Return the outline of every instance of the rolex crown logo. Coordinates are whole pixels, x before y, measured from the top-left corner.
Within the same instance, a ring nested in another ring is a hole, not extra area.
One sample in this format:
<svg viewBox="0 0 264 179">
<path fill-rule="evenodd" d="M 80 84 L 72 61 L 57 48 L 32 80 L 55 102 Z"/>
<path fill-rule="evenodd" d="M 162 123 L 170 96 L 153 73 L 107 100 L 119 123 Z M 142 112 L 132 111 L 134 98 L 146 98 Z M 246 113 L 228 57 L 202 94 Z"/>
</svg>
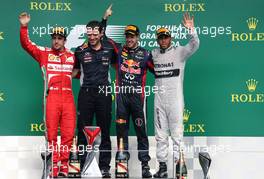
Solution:
<svg viewBox="0 0 264 179">
<path fill-rule="evenodd" d="M 249 92 L 254 92 L 256 89 L 258 83 L 259 82 L 254 79 L 250 79 L 246 81 L 246 84 Z"/>
<path fill-rule="evenodd" d="M 185 109 L 184 108 L 183 116 L 183 120 L 184 122 L 188 122 L 188 121 L 190 117 L 191 112 L 189 110 Z"/>
<path fill-rule="evenodd" d="M 247 22 L 249 30 L 253 31 L 254 30 L 256 29 L 258 22 L 259 21 L 255 18 L 252 17 L 248 19 Z"/>
</svg>

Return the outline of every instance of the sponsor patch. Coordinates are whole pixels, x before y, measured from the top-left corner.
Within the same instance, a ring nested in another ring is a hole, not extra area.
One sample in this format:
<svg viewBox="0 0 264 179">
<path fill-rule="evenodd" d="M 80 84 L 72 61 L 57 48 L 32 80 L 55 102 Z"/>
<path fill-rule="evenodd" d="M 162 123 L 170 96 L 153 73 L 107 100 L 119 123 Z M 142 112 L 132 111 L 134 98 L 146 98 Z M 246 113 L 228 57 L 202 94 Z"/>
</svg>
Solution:
<svg viewBox="0 0 264 179">
<path fill-rule="evenodd" d="M 67 64 L 62 65 L 58 64 L 48 64 L 47 67 L 48 71 L 63 72 L 72 72 L 73 66 L 74 65 L 68 65 L 70 64 L 65 65 Z"/>
<path fill-rule="evenodd" d="M 48 57 L 48 61 L 51 62 L 61 62 L 60 58 L 57 56 L 53 54 L 49 54 Z"/>
</svg>

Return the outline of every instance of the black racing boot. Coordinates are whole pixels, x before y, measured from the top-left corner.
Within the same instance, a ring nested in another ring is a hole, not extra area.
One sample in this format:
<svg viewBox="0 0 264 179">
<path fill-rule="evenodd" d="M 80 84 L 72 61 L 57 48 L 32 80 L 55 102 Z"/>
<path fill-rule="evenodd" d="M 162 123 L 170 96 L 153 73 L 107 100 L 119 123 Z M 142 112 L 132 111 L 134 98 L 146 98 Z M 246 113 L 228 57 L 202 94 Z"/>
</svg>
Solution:
<svg viewBox="0 0 264 179">
<path fill-rule="evenodd" d="M 154 173 L 154 178 L 167 178 L 168 177 L 167 166 L 165 162 L 160 162 L 159 165 L 159 169 L 155 175 Z"/>
<path fill-rule="evenodd" d="M 150 168 L 148 164 L 148 162 L 142 162 L 142 178 L 152 178 L 152 174 L 150 172 Z"/>
<path fill-rule="evenodd" d="M 104 169 L 102 171 L 101 169 L 102 178 L 111 178 L 111 175 L 109 171 L 110 170 Z"/>
</svg>

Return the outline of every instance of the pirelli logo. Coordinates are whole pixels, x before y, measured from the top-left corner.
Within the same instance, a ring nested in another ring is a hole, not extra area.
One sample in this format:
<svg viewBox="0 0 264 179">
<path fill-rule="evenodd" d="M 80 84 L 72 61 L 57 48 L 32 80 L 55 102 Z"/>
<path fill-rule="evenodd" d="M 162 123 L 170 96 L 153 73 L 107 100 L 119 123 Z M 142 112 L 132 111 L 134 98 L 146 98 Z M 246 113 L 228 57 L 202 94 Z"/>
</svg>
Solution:
<svg viewBox="0 0 264 179">
<path fill-rule="evenodd" d="M 71 4 L 71 3 L 55 2 L 41 2 L 33 1 L 31 2 L 30 3 L 30 10 L 39 11 L 72 11 Z"/>
</svg>

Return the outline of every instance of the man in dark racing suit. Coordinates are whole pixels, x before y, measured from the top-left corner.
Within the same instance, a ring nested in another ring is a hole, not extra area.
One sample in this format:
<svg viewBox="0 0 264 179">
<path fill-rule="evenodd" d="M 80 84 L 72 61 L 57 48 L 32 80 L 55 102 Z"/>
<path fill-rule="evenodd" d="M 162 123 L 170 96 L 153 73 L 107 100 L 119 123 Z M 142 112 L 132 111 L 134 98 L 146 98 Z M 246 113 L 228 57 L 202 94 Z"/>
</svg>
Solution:
<svg viewBox="0 0 264 179">
<path fill-rule="evenodd" d="M 102 40 L 103 33 L 102 32 L 105 27 L 107 15 L 107 10 L 102 22 L 95 21 L 91 21 L 86 25 L 87 30 L 88 42 L 86 42 L 82 45 L 76 48 L 75 52 L 76 62 L 73 73 L 74 76 L 81 72 L 80 80 L 81 88 L 79 92 L 78 103 L 78 145 L 86 146 L 87 144 L 83 130 L 84 126 L 92 126 L 94 113 L 96 117 L 96 125 L 100 127 L 101 131 L 101 139 L 99 163 L 99 167 L 102 173 L 102 177 L 107 178 L 111 177 L 109 172 L 110 168 L 111 154 L 110 127 L 111 126 L 112 98 L 111 94 L 103 93 L 99 93 L 100 89 L 104 87 L 106 88 L 110 87 L 111 82 L 110 75 L 110 66 L 117 58 L 117 46 L 109 39 Z M 87 155 L 80 155 L 81 163 L 81 169 L 83 166 Z"/>
<path fill-rule="evenodd" d="M 147 69 L 153 69 L 151 61 L 151 56 L 149 52 L 142 47 L 138 46 L 139 32 L 139 28 L 134 25 L 128 25 L 125 30 L 126 42 L 119 53 L 118 58 L 117 70 L 116 97 L 117 106 L 116 113 L 116 124 L 118 144 L 121 137 L 124 139 L 124 144 L 125 150 L 128 150 L 128 142 L 129 120 L 131 114 L 132 118 L 137 137 L 138 145 L 138 151 L 139 149 L 138 158 L 142 164 L 142 178 L 151 178 L 152 176 L 148 163 L 150 161 L 149 150 L 149 144 L 146 129 L 146 117 L 145 110 L 146 106 L 145 89 L 146 77 Z M 127 153 L 129 157 L 129 152 L 127 152 Z"/>
<path fill-rule="evenodd" d="M 136 132 L 138 144 L 138 151 L 139 149 L 138 158 L 142 164 L 142 178 L 151 178 L 150 168 L 147 162 L 151 159 L 149 155 L 149 144 L 146 129 L 146 118 L 145 113 L 146 109 L 145 96 L 145 92 L 146 74 L 148 69 L 152 72 L 154 72 L 154 67 L 152 61 L 152 57 L 150 53 L 142 47 L 138 46 L 139 34 L 139 28 L 134 25 L 128 25 L 125 29 L 125 33 L 126 43 L 122 48 L 120 44 L 114 42 L 118 48 L 118 56 L 116 64 L 116 86 L 115 90 L 116 94 L 116 124 L 118 147 L 119 145 L 120 138 L 124 138 L 124 148 L 129 159 L 128 143 L 129 119 L 131 115 L 134 126 Z M 112 8 L 108 8 L 109 12 L 107 17 L 111 16 L 112 12 Z"/>
</svg>

